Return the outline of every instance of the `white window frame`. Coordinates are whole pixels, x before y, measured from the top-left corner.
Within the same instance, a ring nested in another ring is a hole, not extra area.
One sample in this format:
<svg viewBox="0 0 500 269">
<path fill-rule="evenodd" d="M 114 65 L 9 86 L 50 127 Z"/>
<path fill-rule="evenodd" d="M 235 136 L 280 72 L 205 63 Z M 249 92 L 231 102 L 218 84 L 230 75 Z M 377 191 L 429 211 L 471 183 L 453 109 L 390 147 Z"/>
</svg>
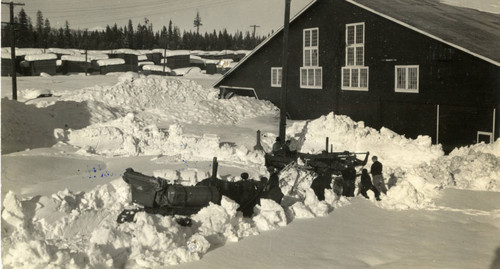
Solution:
<svg viewBox="0 0 500 269">
<path fill-rule="evenodd" d="M 299 71 L 300 81 L 300 88 L 313 89 L 322 89 L 322 78 L 323 80 L 322 68 L 319 64 L 319 27 L 315 27 L 313 28 L 307 28 L 303 29 L 303 62 L 302 66 Z M 315 30 L 317 34 L 315 42 L 317 44 L 313 46 L 313 39 L 312 34 Z M 309 43 L 310 44 L 306 45 L 306 35 L 309 35 Z M 316 75 L 318 71 L 320 76 L 319 82 L 316 78 Z M 309 63 L 306 62 L 306 56 L 309 56 Z M 302 74 L 305 69 L 306 74 L 304 77 Z M 309 74 L 311 71 L 313 74 L 311 77 Z M 312 61 L 314 57 L 315 61 Z"/>
<path fill-rule="evenodd" d="M 396 65 L 394 69 L 394 88 L 395 92 L 408 93 L 419 93 L 419 65 Z M 416 89 L 409 89 L 409 69 L 411 69 L 412 68 L 416 68 L 416 73 L 417 77 L 416 82 Z M 398 88 L 398 69 L 404 69 L 405 71 L 405 87 L 403 88 Z"/>
<path fill-rule="evenodd" d="M 365 65 L 365 35 L 366 31 L 365 22 L 359 22 L 357 23 L 352 23 L 346 24 L 345 29 L 345 65 L 341 69 L 341 82 L 340 80 L 342 90 L 359 91 L 369 91 L 369 67 Z M 360 26 L 361 25 L 363 30 L 362 35 L 362 42 L 357 42 L 357 26 Z M 366 86 L 362 87 L 361 84 L 361 70 L 366 71 Z M 353 43 L 349 45 L 349 30 L 350 26 L 354 28 L 353 37 Z M 349 72 L 349 85 L 344 85 L 344 73 L 347 69 Z M 355 80 L 354 82 L 352 74 L 357 71 L 358 76 L 357 85 L 354 85 Z M 353 56 L 353 62 L 349 64 L 349 50 L 352 50 Z M 357 50 L 362 50 L 362 59 L 358 59 Z"/>
<path fill-rule="evenodd" d="M 300 86 L 301 88 L 312 89 L 322 89 L 322 77 L 323 79 L 322 72 L 322 67 L 300 67 Z M 319 71 L 321 77 L 319 83 L 316 80 L 316 72 Z M 305 76 L 306 81 L 304 81 L 304 77 L 302 74 L 303 70 L 306 70 L 306 78 Z M 309 72 L 310 70 L 314 70 L 313 72 L 313 76 L 311 77 L 309 76 Z M 311 80 L 313 85 L 308 85 Z"/>
<path fill-rule="evenodd" d="M 365 66 L 352 67 L 348 66 L 349 67 L 342 67 L 341 72 L 341 86 L 342 90 L 363 91 L 368 91 L 369 85 L 369 67 Z M 366 87 L 362 87 L 360 86 L 361 80 L 361 70 L 366 70 L 367 75 L 366 76 Z M 357 70 L 358 74 L 358 84 L 353 86 L 352 75 L 353 70 Z M 349 70 L 349 84 L 348 86 L 344 85 L 344 70 Z"/>
<path fill-rule="evenodd" d="M 320 28 L 317 27 L 313 28 L 309 28 L 303 29 L 303 67 L 310 66 L 319 66 L 319 29 Z M 312 32 L 316 30 L 317 34 L 316 44 L 314 47 L 312 44 Z M 306 34 L 310 32 L 310 45 L 306 47 Z M 316 51 L 316 64 L 313 64 L 313 58 L 312 56 L 314 55 L 313 51 Z M 310 55 L 310 63 L 306 65 L 306 55 Z"/>
<path fill-rule="evenodd" d="M 481 136 L 485 136 L 489 137 L 490 141 L 487 143 L 492 143 L 494 142 L 493 138 L 493 134 L 492 132 L 478 131 L 477 130 L 477 135 L 476 144 L 479 143 L 480 137 Z"/>
<path fill-rule="evenodd" d="M 271 87 L 281 87 L 282 85 L 282 67 L 271 67 Z M 274 77 L 274 71 L 277 71 L 277 78 Z"/>
<path fill-rule="evenodd" d="M 364 66 L 365 52 L 365 34 L 366 30 L 364 21 L 359 23 L 354 23 L 346 24 L 345 35 L 345 42 L 346 46 L 345 53 L 345 66 Z M 357 35 L 356 30 L 356 26 L 357 26 L 362 24 L 363 28 L 363 36 L 362 34 L 363 39 L 362 43 L 356 43 L 356 37 Z M 348 34 L 348 29 L 350 26 L 354 27 L 354 43 L 349 45 L 348 42 L 349 35 Z M 357 56 L 356 52 L 358 48 L 361 48 L 363 52 L 363 57 L 361 65 L 357 64 Z M 353 54 L 354 64 L 349 64 L 348 61 L 348 51 L 351 47 L 353 50 Z"/>
</svg>

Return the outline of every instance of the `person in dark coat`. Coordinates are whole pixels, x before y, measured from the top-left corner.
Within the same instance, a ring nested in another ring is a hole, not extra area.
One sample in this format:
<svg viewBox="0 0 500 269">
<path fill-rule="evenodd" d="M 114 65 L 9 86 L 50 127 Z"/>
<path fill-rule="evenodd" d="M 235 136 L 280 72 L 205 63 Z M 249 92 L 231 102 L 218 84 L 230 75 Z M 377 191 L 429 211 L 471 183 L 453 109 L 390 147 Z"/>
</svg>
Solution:
<svg viewBox="0 0 500 269">
<path fill-rule="evenodd" d="M 348 163 L 345 169 L 341 171 L 344 181 L 343 191 L 343 195 L 347 197 L 354 197 L 355 184 L 356 176 L 356 171 L 352 162 L 348 162 Z"/>
<path fill-rule="evenodd" d="M 270 172 L 270 176 L 266 183 L 267 183 L 264 188 L 261 195 L 261 198 L 274 200 L 276 203 L 281 204 L 282 199 L 284 196 L 279 186 L 279 179 L 277 171 L 272 166 L 268 168 L 268 170 Z"/>
<path fill-rule="evenodd" d="M 272 151 L 273 155 L 276 155 L 277 153 L 281 153 L 282 147 L 282 143 L 280 137 L 276 137 L 275 143 L 274 143 L 272 147 Z"/>
<path fill-rule="evenodd" d="M 372 159 L 373 163 L 371 167 L 371 173 L 373 177 L 373 184 L 377 189 L 380 192 L 386 194 L 387 192 L 387 188 L 386 188 L 382 174 L 383 165 L 379 162 L 377 156 L 373 156 Z"/>
<path fill-rule="evenodd" d="M 332 189 L 331 185 L 332 179 L 332 173 L 329 169 L 325 169 L 320 172 L 320 173 L 312 182 L 311 187 L 316 195 L 319 201 L 321 201 L 325 200 L 325 196 L 324 193 L 325 189 Z"/>
<path fill-rule="evenodd" d="M 368 173 L 367 169 L 363 169 L 362 172 L 361 177 L 360 192 L 365 198 L 369 199 L 367 192 L 368 190 L 372 190 L 374 193 L 377 200 L 380 201 L 380 193 L 377 189 L 372 183 L 370 175 Z"/>
</svg>

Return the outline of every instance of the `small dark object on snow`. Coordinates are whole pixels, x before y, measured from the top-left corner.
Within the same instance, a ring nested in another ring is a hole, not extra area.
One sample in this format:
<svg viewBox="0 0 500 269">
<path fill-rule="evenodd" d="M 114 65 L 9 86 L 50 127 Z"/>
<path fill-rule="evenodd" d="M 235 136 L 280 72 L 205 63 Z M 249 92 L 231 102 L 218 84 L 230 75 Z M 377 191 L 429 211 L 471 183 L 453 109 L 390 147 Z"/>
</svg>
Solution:
<svg viewBox="0 0 500 269">
<path fill-rule="evenodd" d="M 136 209 L 126 209 L 120 213 L 117 219 L 117 222 L 121 224 L 121 223 L 130 222 L 134 222 L 134 218 L 136 213 L 141 211 L 144 209 L 138 208 Z"/>
<path fill-rule="evenodd" d="M 176 219 L 176 222 L 180 225 L 184 227 L 191 227 L 192 225 L 192 219 L 188 217 L 183 217 L 185 218 L 180 218 Z"/>
<path fill-rule="evenodd" d="M 35 98 L 40 98 L 51 97 L 54 95 L 51 93 L 44 93 L 39 95 Z"/>
</svg>

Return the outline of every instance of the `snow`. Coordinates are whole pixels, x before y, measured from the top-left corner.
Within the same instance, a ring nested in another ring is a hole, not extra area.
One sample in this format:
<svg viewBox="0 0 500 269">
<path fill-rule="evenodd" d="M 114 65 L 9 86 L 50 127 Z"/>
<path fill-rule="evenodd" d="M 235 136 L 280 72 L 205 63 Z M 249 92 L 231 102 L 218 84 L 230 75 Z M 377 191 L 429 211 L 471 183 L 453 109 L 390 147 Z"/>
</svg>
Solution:
<svg viewBox="0 0 500 269">
<path fill-rule="evenodd" d="M 204 87 L 190 79 L 140 75 L 128 72 L 117 75 L 91 77 L 69 76 L 63 78 L 81 87 L 60 86 L 57 76 L 38 79 L 20 90 L 20 100 L 35 99 L 23 103 L 2 98 L 2 263 L 5 268 L 155 268 L 179 264 L 181 268 L 327 268 L 331 267 L 352 268 L 378 267 L 389 268 L 486 268 L 495 257 L 494 251 L 500 244 L 498 239 L 500 203 L 500 139 L 492 144 L 479 144 L 456 149 L 447 155 L 426 136 L 409 139 L 386 128 L 376 130 L 342 115 L 329 114 L 310 121 L 288 121 L 286 130 L 293 147 L 303 152 L 316 153 L 323 151 L 328 136 L 334 151 L 370 152 L 384 164 L 384 177 L 389 186 L 388 192 L 377 202 L 369 191 L 370 199 L 340 197 L 327 188 L 324 201 L 319 201 L 310 187 L 316 173 L 292 165 L 281 171 L 279 184 L 285 197 L 280 205 L 271 200 L 263 199 L 251 218 L 243 217 L 234 201 L 224 196 L 220 205 L 211 204 L 192 216 L 192 227 L 181 227 L 176 220 L 179 216 L 159 216 L 139 212 L 134 223 L 116 224 L 116 217 L 123 209 L 132 207 L 130 188 L 120 177 L 127 166 L 148 175 L 159 176 L 184 185 L 193 185 L 210 175 L 212 158 L 217 157 L 220 163 L 218 177 L 232 181 L 244 170 L 253 178 L 269 175 L 265 169 L 263 152 L 252 151 L 256 129 L 262 130 L 262 146 L 269 151 L 277 134 L 278 110 L 269 102 L 246 97 L 217 99 L 218 90 Z M 217 79 L 203 74 L 198 72 L 198 79 Z M 52 93 L 54 97 L 36 98 L 42 93 Z M 114 82 L 93 84 L 101 78 Z"/>
<path fill-rule="evenodd" d="M 110 58 L 107 56 L 109 55 L 101 54 L 90 54 L 90 52 L 87 56 L 83 55 L 65 55 L 61 57 L 61 60 L 76 62 L 85 62 L 86 57 L 87 58 L 87 62 L 89 62 L 93 60 L 102 60 Z"/>
<path fill-rule="evenodd" d="M 477 1 L 457 0 L 440 0 L 440 2 L 446 4 L 461 7 L 463 7 L 475 9 L 483 12 L 487 12 L 495 14 L 500 14 L 500 3 L 496 0 L 485 0 Z"/>
<path fill-rule="evenodd" d="M 76 53 L 76 51 L 71 49 L 54 48 L 51 48 L 47 49 L 48 54 L 49 53 L 65 55 L 72 55 Z"/>
<path fill-rule="evenodd" d="M 138 62 L 138 66 L 150 65 L 154 65 L 154 62 L 150 61 L 140 61 L 142 62 Z"/>
<path fill-rule="evenodd" d="M 55 60 L 57 59 L 57 55 L 53 54 L 41 54 L 37 55 L 26 55 L 25 58 L 26 61 L 34 61 L 51 60 Z"/>
<path fill-rule="evenodd" d="M 107 66 L 116 65 L 125 64 L 125 60 L 120 58 L 115 58 L 111 59 L 102 59 L 97 61 L 97 65 L 100 66 Z"/>
<path fill-rule="evenodd" d="M 121 49 L 114 49 L 110 51 L 110 53 L 115 54 L 120 54 L 118 53 L 127 54 L 138 55 L 138 56 L 142 54 L 139 51 L 131 49 L 127 49 L 123 48 Z"/>
<path fill-rule="evenodd" d="M 165 66 L 165 67 L 161 65 L 154 65 L 154 63 L 152 64 L 147 64 L 143 66 L 143 70 L 151 71 L 166 72 L 171 72 L 170 68 L 169 68 Z"/>
</svg>

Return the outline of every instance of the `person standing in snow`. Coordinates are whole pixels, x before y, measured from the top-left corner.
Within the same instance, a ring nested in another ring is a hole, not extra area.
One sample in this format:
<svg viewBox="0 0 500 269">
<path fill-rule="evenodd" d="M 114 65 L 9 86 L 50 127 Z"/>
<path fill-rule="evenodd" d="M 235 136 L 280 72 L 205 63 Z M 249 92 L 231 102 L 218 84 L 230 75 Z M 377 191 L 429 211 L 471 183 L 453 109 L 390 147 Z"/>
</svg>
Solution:
<svg viewBox="0 0 500 269">
<path fill-rule="evenodd" d="M 320 173 L 312 182 L 311 187 L 316 195 L 319 201 L 321 201 L 325 200 L 325 189 L 332 189 L 331 185 L 332 179 L 332 171 L 328 169 L 323 169 Z"/>
<path fill-rule="evenodd" d="M 344 186 L 343 187 L 343 195 L 347 197 L 354 197 L 355 184 L 356 176 L 356 171 L 352 162 L 348 162 L 344 170 L 341 171 L 343 179 Z"/>
<path fill-rule="evenodd" d="M 369 198 L 366 191 L 371 190 L 374 192 L 376 199 L 376 200 L 380 201 L 380 192 L 375 187 L 372 183 L 370 175 L 368 173 L 367 169 L 363 169 L 362 172 L 361 177 L 360 192 L 365 198 L 369 199 Z"/>
<path fill-rule="evenodd" d="M 272 151 L 273 155 L 275 155 L 282 150 L 282 145 L 280 137 L 276 137 L 275 143 L 274 143 L 272 147 Z"/>
<path fill-rule="evenodd" d="M 372 159 L 373 163 L 371 167 L 371 173 L 373 177 L 373 184 L 378 191 L 382 193 L 386 194 L 387 192 L 382 174 L 383 165 L 379 162 L 377 156 L 373 156 Z"/>
</svg>

